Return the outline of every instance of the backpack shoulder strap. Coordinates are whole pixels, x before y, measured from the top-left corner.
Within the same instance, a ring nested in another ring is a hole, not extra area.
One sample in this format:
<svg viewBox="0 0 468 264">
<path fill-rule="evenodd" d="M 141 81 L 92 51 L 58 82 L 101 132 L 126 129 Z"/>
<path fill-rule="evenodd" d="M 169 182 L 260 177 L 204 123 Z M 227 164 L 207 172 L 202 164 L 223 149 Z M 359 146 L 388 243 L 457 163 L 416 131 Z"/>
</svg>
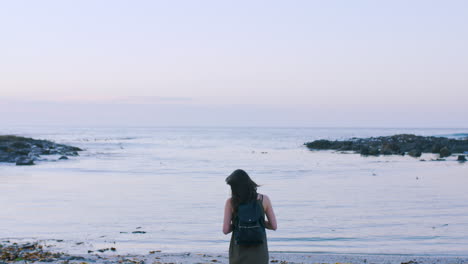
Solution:
<svg viewBox="0 0 468 264">
<path fill-rule="evenodd" d="M 264 195 L 260 194 L 260 201 L 263 201 L 263 196 Z"/>
</svg>

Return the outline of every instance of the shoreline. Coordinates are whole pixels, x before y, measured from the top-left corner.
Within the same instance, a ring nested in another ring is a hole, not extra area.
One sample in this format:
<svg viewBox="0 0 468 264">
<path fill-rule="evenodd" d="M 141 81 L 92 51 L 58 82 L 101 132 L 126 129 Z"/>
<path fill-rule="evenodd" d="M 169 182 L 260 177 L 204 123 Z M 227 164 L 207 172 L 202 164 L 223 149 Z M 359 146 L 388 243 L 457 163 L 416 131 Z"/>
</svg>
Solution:
<svg viewBox="0 0 468 264">
<path fill-rule="evenodd" d="M 463 186 L 467 181 L 465 174 L 467 163 L 457 163 L 454 156 L 446 162 L 432 161 L 432 153 L 422 157 L 427 163 L 409 157 L 393 156 L 362 158 L 357 154 L 340 156 L 338 151 L 310 152 L 301 146 L 295 151 L 264 147 L 270 140 L 234 149 L 254 161 L 249 167 L 260 172 L 259 178 L 271 185 L 265 185 L 266 193 L 284 201 L 285 219 L 290 220 L 299 208 L 298 204 L 311 204 L 316 212 L 310 215 L 318 222 L 302 221 L 294 222 L 294 230 L 311 231 L 311 241 L 300 232 L 279 234 L 274 243 L 285 245 L 271 248 L 285 250 L 271 252 L 272 260 L 288 261 L 292 263 L 361 263 L 375 259 L 374 263 L 400 263 L 424 258 L 428 264 L 435 258 L 444 259 L 438 263 L 455 263 L 460 259 L 466 259 L 463 247 L 466 236 L 458 236 L 465 225 L 455 225 L 466 216 L 463 202 L 466 196 Z M 36 239 L 58 237 L 70 243 L 85 241 L 97 250 L 111 246 L 118 247 L 116 252 L 96 252 L 89 254 L 84 250 L 79 252 L 65 248 L 47 248 L 54 252 L 61 250 L 75 256 L 91 258 L 93 254 L 115 262 L 118 255 L 143 259 L 149 256 L 147 247 L 163 250 L 159 256 L 162 261 L 178 263 L 208 263 L 211 256 L 219 263 L 226 263 L 227 251 L 217 250 L 228 246 L 215 236 L 199 241 L 200 235 L 195 233 L 188 239 L 177 237 L 180 244 L 167 244 L 168 249 L 155 247 L 154 242 L 161 244 L 173 238 L 169 231 L 161 232 L 162 227 L 176 225 L 184 231 L 194 228 L 184 220 L 184 214 L 173 214 L 158 203 L 159 196 L 147 195 L 156 190 L 166 195 L 181 180 L 187 180 L 195 191 L 199 186 L 217 187 L 217 176 L 205 172 L 206 161 L 200 159 L 200 154 L 218 156 L 218 150 L 213 147 L 208 151 L 183 150 L 183 161 L 192 162 L 190 166 L 180 166 L 182 160 L 170 158 L 187 144 L 181 144 L 180 148 L 161 148 L 147 157 L 160 159 L 165 162 L 142 168 L 131 167 L 139 162 L 149 163 L 150 159 L 133 155 L 138 151 L 143 151 L 147 144 L 154 141 L 160 144 L 156 137 L 142 140 L 145 134 L 135 136 L 136 140 L 120 140 L 134 133 L 117 134 L 110 140 L 96 132 L 96 135 L 62 134 L 56 138 L 91 150 L 83 157 L 65 162 L 41 162 L 40 167 L 21 168 L 9 167 L 5 169 L 5 203 L 17 216 L 10 214 L 10 210 L 4 210 L 3 233 L 5 237 L 28 237 L 31 233 Z M 373 218 L 379 231 L 385 235 L 366 240 L 352 234 L 354 226 L 342 225 L 353 220 L 362 225 L 364 234 L 376 235 L 361 218 L 362 214 Z M 219 217 L 216 203 L 213 208 L 203 206 L 197 207 L 197 215 L 190 219 L 206 234 L 212 227 L 212 222 L 198 217 L 207 215 Z M 389 240 L 386 224 L 395 220 L 387 217 L 387 212 L 406 225 L 396 226 L 394 236 Z M 133 196 L 125 202 L 115 199 L 101 199 L 105 195 L 112 198 L 119 197 L 119 191 L 124 190 Z M 308 184 L 320 184 L 324 187 L 310 195 Z M 142 225 L 146 235 L 132 235 L 132 229 Z M 225 164 L 212 162 L 213 170 L 223 171 Z M 205 204 L 212 201 L 213 194 L 200 195 Z M 167 213 L 176 220 L 169 222 L 158 216 Z M 327 203 L 309 203 L 318 198 L 337 206 L 327 207 Z M 265 169 L 266 165 L 278 165 L 280 170 Z M 110 244 L 113 240 L 123 243 L 122 248 Z M 175 206 L 183 206 L 187 201 L 175 200 Z M 294 196 L 281 190 L 295 188 Z M 309 216 L 309 209 L 303 207 L 300 213 Z M 36 186 L 53 186 L 52 192 Z M 338 189 L 347 194 L 332 196 Z M 424 218 L 411 218 L 418 215 L 424 209 Z M 315 243 L 326 246 L 306 248 Z M 342 246 L 329 250 L 328 244 Z M 230 146 L 225 152 L 228 158 L 232 150 Z M 153 170 L 158 172 L 158 178 L 151 175 Z M 226 192 L 220 193 L 215 196 L 224 198 Z M 388 252 L 401 252 L 405 254 L 384 254 Z M 36 205 L 38 201 L 44 206 L 44 210 Z M 325 234 L 316 232 L 315 228 L 323 230 Z M 102 138 L 96 143 L 92 137 Z M 434 205 L 428 205 L 427 201 L 435 201 Z M 406 252 L 418 252 L 422 254 L 406 254 Z M 372 197 L 390 197 L 376 200 Z M 443 211 L 448 217 L 439 217 Z M 234 164 L 245 161 L 239 158 Z M 144 250 L 132 250 L 141 246 Z M 50 224 L 49 219 L 54 219 L 54 224 Z M 120 148 L 121 141 L 126 150 Z M 28 195 L 21 194 L 28 189 Z M 327 218 L 334 221 L 327 224 Z M 180 172 L 180 177 L 173 177 Z M 366 252 L 383 252 L 378 254 Z"/>
<path fill-rule="evenodd" d="M 116 252 L 108 251 L 105 253 L 69 254 L 52 250 L 38 242 L 32 242 L 23 244 L 13 243 L 4 243 L 0 244 L 0 263 L 32 263 L 83 264 L 92 263 L 101 264 L 116 263 L 143 264 L 147 263 L 158 264 L 171 264 L 178 263 L 182 264 L 205 263 L 229 263 L 228 252 L 217 254 L 188 252 L 178 253 L 164 253 L 159 250 L 151 251 L 146 254 L 116 254 Z M 312 263 L 319 263 L 323 264 L 330 263 L 364 263 L 387 264 L 438 264 L 442 263 L 461 264 L 468 263 L 468 256 L 438 256 L 399 254 L 354 254 L 346 253 L 340 254 L 318 253 L 292 252 L 270 252 L 269 263 L 289 264 Z"/>
</svg>

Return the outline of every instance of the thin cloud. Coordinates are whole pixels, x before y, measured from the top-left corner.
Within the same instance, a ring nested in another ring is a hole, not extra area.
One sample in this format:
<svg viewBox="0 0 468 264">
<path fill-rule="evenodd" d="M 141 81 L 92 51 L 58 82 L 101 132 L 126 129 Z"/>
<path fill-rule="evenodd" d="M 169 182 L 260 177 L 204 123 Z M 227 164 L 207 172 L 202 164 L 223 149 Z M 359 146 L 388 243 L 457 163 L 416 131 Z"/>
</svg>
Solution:
<svg viewBox="0 0 468 264">
<path fill-rule="evenodd" d="M 117 98 L 110 101 L 113 102 L 117 103 L 136 104 L 148 104 L 167 103 L 183 103 L 194 102 L 193 98 L 187 97 L 172 97 L 150 96 L 130 96 L 128 97 Z"/>
</svg>

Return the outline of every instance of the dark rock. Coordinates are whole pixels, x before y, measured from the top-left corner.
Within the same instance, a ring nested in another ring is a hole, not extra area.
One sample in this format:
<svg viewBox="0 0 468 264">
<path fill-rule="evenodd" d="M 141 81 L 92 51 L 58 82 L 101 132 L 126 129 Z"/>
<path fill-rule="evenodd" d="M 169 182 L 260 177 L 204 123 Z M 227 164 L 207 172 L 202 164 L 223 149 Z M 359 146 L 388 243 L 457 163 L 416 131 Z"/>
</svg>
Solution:
<svg viewBox="0 0 468 264">
<path fill-rule="evenodd" d="M 374 147 L 370 147 L 366 145 L 359 150 L 359 153 L 364 156 L 378 156 L 380 154 L 380 150 L 379 149 Z"/>
<path fill-rule="evenodd" d="M 36 244 L 30 243 L 25 243 L 27 244 L 23 244 L 22 247 L 24 249 L 34 249 L 36 246 Z"/>
<path fill-rule="evenodd" d="M 418 262 L 411 260 L 407 262 L 401 262 L 401 264 L 418 264 Z"/>
<path fill-rule="evenodd" d="M 400 146 L 397 144 L 393 142 L 389 143 L 387 142 L 382 145 L 381 152 L 384 155 L 390 155 L 396 153 L 400 153 Z"/>
<path fill-rule="evenodd" d="M 20 149 L 28 148 L 30 145 L 24 142 L 20 141 L 17 141 L 11 144 L 11 145 L 13 148 Z"/>
<path fill-rule="evenodd" d="M 134 231 L 131 233 L 136 234 L 144 234 L 147 232 L 143 231 Z"/>
<path fill-rule="evenodd" d="M 381 152 L 382 155 L 392 155 L 393 153 L 391 150 L 387 149 L 382 149 Z"/>
<path fill-rule="evenodd" d="M 16 165 L 33 165 L 35 159 L 40 159 L 40 155 L 46 155 L 53 154 L 65 156 L 77 156 L 79 151 L 83 151 L 77 147 L 60 144 L 45 140 L 40 140 L 29 138 L 10 135 L 0 135 L 0 162 L 18 163 Z"/>
<path fill-rule="evenodd" d="M 360 154 L 364 156 L 370 155 L 369 154 L 369 147 L 367 146 L 362 146 L 360 150 Z"/>
<path fill-rule="evenodd" d="M 30 153 L 28 149 L 15 149 L 14 152 L 16 155 L 24 155 L 26 156 L 30 154 L 28 153 Z"/>
<path fill-rule="evenodd" d="M 418 136 L 410 134 L 401 134 L 397 135 L 381 137 L 361 138 L 352 138 L 348 140 L 336 141 L 322 139 L 305 143 L 308 148 L 312 150 L 326 150 L 353 151 L 364 156 L 373 155 L 403 155 L 408 152 L 411 152 L 417 156 L 421 153 L 440 153 L 444 147 L 451 153 L 462 153 L 468 149 L 468 138 L 460 139 L 452 139 L 441 137 L 432 137 Z"/>
<path fill-rule="evenodd" d="M 452 154 L 450 150 L 446 147 L 444 147 L 440 149 L 440 158 L 448 157 Z"/>
<path fill-rule="evenodd" d="M 66 260 L 70 261 L 77 260 L 85 260 L 85 258 L 81 256 L 70 256 L 66 257 Z"/>
<path fill-rule="evenodd" d="M 438 144 L 434 144 L 431 149 L 431 152 L 434 153 L 440 153 L 440 148 L 441 150 L 442 146 Z"/>
<path fill-rule="evenodd" d="M 423 153 L 419 150 L 414 149 L 416 150 L 412 150 L 409 152 L 408 153 L 409 156 L 417 158 L 421 156 L 422 154 Z"/>
<path fill-rule="evenodd" d="M 330 149 L 332 145 L 331 141 L 327 140 L 318 140 L 308 143 L 306 143 L 308 148 L 315 149 Z"/>
<path fill-rule="evenodd" d="M 68 160 L 68 157 L 66 156 L 62 156 L 58 159 L 61 160 Z"/>
<path fill-rule="evenodd" d="M 32 243 L 20 244 L 14 243 L 11 245 L 0 245 L 0 263 L 7 262 L 16 262 L 21 261 L 25 263 L 40 261 L 43 262 L 51 262 L 63 257 L 65 255 L 62 253 L 54 253 L 43 250 L 43 246 L 37 243 Z"/>
<path fill-rule="evenodd" d="M 343 144 L 342 145 L 339 149 L 339 150 L 344 151 L 348 151 L 353 150 L 353 143 L 350 141 L 345 141 L 341 143 Z"/>
<path fill-rule="evenodd" d="M 457 161 L 461 161 L 462 162 L 467 161 L 466 156 L 464 155 L 458 155 Z"/>
<path fill-rule="evenodd" d="M 66 146 L 67 148 L 71 150 L 76 152 L 77 151 L 84 151 L 82 149 L 77 147 L 71 146 Z"/>
<path fill-rule="evenodd" d="M 369 154 L 367 155 L 377 156 L 381 153 L 380 152 L 378 148 L 372 147 L 370 148 L 369 149 Z"/>
<path fill-rule="evenodd" d="M 34 161 L 31 159 L 27 157 L 19 157 L 16 161 L 16 165 L 21 166 L 30 165 L 34 165 Z"/>
</svg>

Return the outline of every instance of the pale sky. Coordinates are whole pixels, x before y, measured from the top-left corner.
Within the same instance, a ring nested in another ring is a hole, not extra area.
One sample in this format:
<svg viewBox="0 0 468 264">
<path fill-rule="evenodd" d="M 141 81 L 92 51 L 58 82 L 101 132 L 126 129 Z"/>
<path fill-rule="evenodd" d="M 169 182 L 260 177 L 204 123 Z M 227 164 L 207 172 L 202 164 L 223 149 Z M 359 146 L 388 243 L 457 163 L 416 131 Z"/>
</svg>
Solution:
<svg viewBox="0 0 468 264">
<path fill-rule="evenodd" d="M 362 1 L 253 1 L 149 1 L 88 0 L 26 1 L 0 1 L 0 113 L 5 124 L 64 123 L 68 124 L 167 125 L 210 125 L 309 126 L 383 126 L 468 127 L 468 1 L 420 1 L 416 0 Z"/>
</svg>

